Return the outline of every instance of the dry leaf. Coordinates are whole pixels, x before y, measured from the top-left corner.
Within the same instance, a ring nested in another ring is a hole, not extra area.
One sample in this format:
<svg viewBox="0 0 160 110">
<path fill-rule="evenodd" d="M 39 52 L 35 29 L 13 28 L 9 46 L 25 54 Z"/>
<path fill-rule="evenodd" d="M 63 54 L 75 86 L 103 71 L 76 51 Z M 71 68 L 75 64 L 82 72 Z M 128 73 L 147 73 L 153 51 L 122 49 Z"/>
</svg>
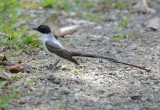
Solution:
<svg viewBox="0 0 160 110">
<path fill-rule="evenodd" d="M 0 54 L 0 62 L 7 61 L 7 59 L 5 55 Z"/>
<path fill-rule="evenodd" d="M 146 0 L 143 0 L 141 1 L 136 5 L 134 7 L 135 10 L 146 13 L 155 13 L 157 11 L 153 10 L 155 9 L 149 8 L 148 4 Z"/>
<path fill-rule="evenodd" d="M 147 24 L 147 27 L 157 30 L 159 30 L 160 28 L 160 18 L 156 17 L 155 17 L 151 19 L 150 19 Z"/>
<path fill-rule="evenodd" d="M 77 25 L 66 27 L 62 27 L 62 25 L 58 17 L 59 16 L 53 15 L 49 17 L 44 21 L 45 22 L 43 24 L 47 25 L 51 28 L 52 32 L 55 37 L 64 37 L 66 35 L 70 35 L 77 31 L 79 27 L 79 25 Z"/>
<path fill-rule="evenodd" d="M 61 35 L 60 36 L 70 35 L 77 31 L 78 30 L 80 26 L 79 25 L 75 25 L 73 26 L 65 27 L 60 29 L 60 33 Z"/>
<path fill-rule="evenodd" d="M 8 70 L 12 73 L 24 72 L 25 67 L 24 69 L 24 67 L 20 67 L 16 65 L 12 66 L 8 66 L 7 69 Z"/>
<path fill-rule="evenodd" d="M 11 75 L 8 74 L 2 71 L 0 71 L 0 79 L 7 80 L 11 78 Z"/>
<path fill-rule="evenodd" d="M 147 71 L 144 70 L 138 70 L 139 73 L 143 74 Z"/>
<path fill-rule="evenodd" d="M 47 25 L 51 28 L 52 32 L 55 37 L 59 37 L 60 35 L 60 29 L 62 25 L 61 24 L 59 18 L 55 15 L 48 17 L 44 22 L 43 24 Z"/>
</svg>

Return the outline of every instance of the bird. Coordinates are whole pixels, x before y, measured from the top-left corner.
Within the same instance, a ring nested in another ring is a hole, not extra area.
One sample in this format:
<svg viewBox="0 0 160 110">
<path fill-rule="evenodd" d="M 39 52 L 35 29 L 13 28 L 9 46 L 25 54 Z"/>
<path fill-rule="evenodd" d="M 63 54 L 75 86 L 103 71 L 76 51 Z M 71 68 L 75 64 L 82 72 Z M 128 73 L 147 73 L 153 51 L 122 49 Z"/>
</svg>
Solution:
<svg viewBox="0 0 160 110">
<path fill-rule="evenodd" d="M 70 50 L 64 47 L 53 35 L 49 26 L 45 25 L 40 25 L 36 28 L 32 28 L 35 30 L 41 33 L 42 37 L 43 49 L 44 47 L 45 52 L 51 55 L 54 55 L 54 60 L 55 58 L 54 64 L 49 67 L 48 69 L 52 69 L 56 67 L 60 60 L 59 58 L 62 58 L 74 63 L 78 65 L 79 65 L 79 64 L 76 59 L 72 58 L 75 56 L 85 57 L 96 58 L 107 60 L 112 62 L 121 64 L 130 66 L 144 70 L 148 72 L 150 71 L 150 70 L 143 67 L 142 67 L 135 65 L 119 61 L 113 58 L 106 57 L 98 55 L 86 54 Z"/>
</svg>

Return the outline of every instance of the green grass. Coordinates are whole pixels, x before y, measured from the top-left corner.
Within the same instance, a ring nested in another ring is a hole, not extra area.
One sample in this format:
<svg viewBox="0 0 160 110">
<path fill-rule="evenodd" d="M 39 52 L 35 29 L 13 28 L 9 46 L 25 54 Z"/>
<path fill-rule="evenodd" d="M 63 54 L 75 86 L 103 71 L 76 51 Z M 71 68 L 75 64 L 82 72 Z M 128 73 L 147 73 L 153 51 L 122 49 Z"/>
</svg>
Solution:
<svg viewBox="0 0 160 110">
<path fill-rule="evenodd" d="M 76 69 L 75 69 L 71 72 L 76 73 L 80 73 L 80 70 Z"/>
<path fill-rule="evenodd" d="M 41 6 L 48 8 L 46 7 L 51 8 L 52 8 L 52 7 L 57 5 L 58 4 L 58 0 L 44 0 L 44 4 Z"/>
<path fill-rule="evenodd" d="M 76 45 L 76 41 L 73 39 L 72 38 L 68 44 L 69 45 L 73 47 Z"/>
<path fill-rule="evenodd" d="M 13 102 L 13 100 L 19 98 L 20 96 L 20 94 L 9 94 L 8 96 L 4 97 L 1 99 L 0 100 L 0 108 L 8 108 L 9 107 L 11 102 Z"/>
<path fill-rule="evenodd" d="M 21 50 L 25 51 L 29 45 L 33 48 L 38 46 L 41 44 L 35 41 L 41 36 L 34 35 L 28 36 L 28 28 L 26 28 L 26 25 L 20 25 L 20 22 L 28 23 L 26 22 L 31 19 L 29 18 L 31 17 L 26 17 L 22 16 L 23 11 L 23 5 L 18 2 L 20 1 L 16 0 L 2 0 L 0 4 L 0 14 L 1 12 L 0 21 L 0 28 L 1 32 L 5 33 L 9 36 L 3 36 L 3 39 L 0 40 L 0 46 L 4 45 L 6 49 L 14 49 L 18 51 Z M 5 42 L 4 40 L 5 38 Z"/>
<path fill-rule="evenodd" d="M 13 100 L 18 98 L 20 95 L 20 94 L 15 93 L 11 94 L 7 94 L 5 93 L 2 95 L 6 95 L 0 99 L 0 108 L 8 108 L 10 104 Z M 7 87 L 8 81 L 2 81 L 0 84 L 0 94 L 2 94 L 2 90 L 3 88 L 4 90 L 3 91 L 5 91 L 6 85 Z M 12 86 L 12 90 L 15 90 L 17 88 L 14 86 Z M 0 97 L 1 97 L 1 96 L 0 95 Z"/>
<path fill-rule="evenodd" d="M 90 0 L 84 0 L 86 1 L 79 0 L 75 0 L 74 2 L 70 0 L 44 0 L 44 4 L 40 4 L 42 7 L 47 8 L 45 7 L 49 8 L 47 7 L 53 8 L 60 12 L 63 11 L 64 11 L 69 14 L 71 12 L 76 12 L 76 13 L 78 16 L 90 21 L 98 21 L 99 19 L 102 15 L 97 15 L 96 13 L 96 15 L 90 12 L 89 9 L 96 6 L 100 3 L 101 0 L 100 0 L 97 2 L 93 2 Z"/>
<path fill-rule="evenodd" d="M 125 38 L 125 35 L 121 28 L 116 28 L 117 33 L 118 31 L 119 36 L 113 37 L 112 40 L 116 41 L 121 40 Z"/>
<path fill-rule="evenodd" d="M 120 10 L 127 8 L 130 4 L 131 6 L 132 0 L 105 0 L 104 6 L 106 7 L 104 8 L 115 8 L 122 9 Z"/>
<path fill-rule="evenodd" d="M 65 10 L 67 12 L 71 11 L 72 9 L 72 7 L 70 3 L 70 0 L 44 0 L 44 3 L 39 5 L 43 6 L 41 7 L 48 8 L 54 8 L 58 11 Z"/>
<path fill-rule="evenodd" d="M 98 14 L 92 13 L 88 11 L 86 11 L 82 16 L 82 18 L 86 19 L 86 20 L 94 22 L 98 22 L 101 17 L 108 17 L 108 15 L 104 14 Z"/>
<path fill-rule="evenodd" d="M 130 4 L 124 0 L 117 0 L 117 2 L 115 2 L 115 7 L 121 9 L 127 8 L 126 7 Z M 130 1 L 132 0 L 127 0 Z"/>
<path fill-rule="evenodd" d="M 128 19 L 127 17 L 125 20 L 120 23 L 120 25 L 124 27 L 128 25 L 130 21 L 129 17 Z"/>
<path fill-rule="evenodd" d="M 77 15 L 78 16 L 89 21 L 99 21 L 99 18 L 106 15 L 102 14 L 99 14 L 95 12 L 94 13 L 91 11 L 91 7 L 92 8 L 99 6 L 103 1 L 104 0 L 98 0 L 93 2 L 93 0 L 73 0 L 75 1 L 71 0 L 44 0 L 44 4 L 43 2 L 38 3 L 40 4 L 38 5 L 44 8 L 52 8 L 60 12 L 63 11 L 64 11 L 69 14 L 71 12 L 75 12 Z M 105 8 L 111 7 L 112 8 L 124 9 L 130 5 L 131 4 L 131 0 L 127 1 L 128 0 L 106 0 L 104 4 L 103 2 Z"/>
<path fill-rule="evenodd" d="M 119 36 L 113 37 L 112 36 L 112 40 L 117 41 L 122 40 L 126 38 L 128 39 L 131 38 L 140 38 L 141 36 L 134 34 L 124 33 L 122 30 L 122 28 L 118 28 L 117 26 L 116 31 L 117 31 Z"/>
<path fill-rule="evenodd" d="M 65 105 L 64 103 L 62 104 L 60 104 L 59 107 L 61 109 L 63 109 Z"/>
<path fill-rule="evenodd" d="M 12 77 L 12 80 L 18 80 L 18 82 L 21 78 L 23 73 L 20 72 L 16 74 Z"/>
<path fill-rule="evenodd" d="M 8 108 L 14 100 L 16 100 L 22 96 L 24 94 L 20 92 L 22 88 L 23 89 L 27 87 L 29 88 L 32 83 L 36 81 L 39 77 L 35 77 L 33 78 L 29 81 L 27 81 L 20 85 L 15 85 L 14 82 L 21 81 L 23 77 L 23 74 L 22 73 L 18 73 L 14 75 L 13 78 L 11 78 L 12 83 L 8 82 L 9 81 L 4 81 L 0 82 L 0 93 L 1 95 L 2 93 L 2 97 L 0 94 L 1 100 L 0 98 L 0 108 Z M 4 91 L 7 91 L 8 88 L 12 88 L 9 90 L 9 93 Z M 10 85 L 9 87 L 7 86 Z"/>
<path fill-rule="evenodd" d="M 28 82 L 31 83 L 32 83 L 36 81 L 39 77 L 35 77 L 33 78 Z"/>
<path fill-rule="evenodd" d="M 0 94 L 2 90 L 8 82 L 6 81 L 4 81 L 0 83 Z"/>
</svg>

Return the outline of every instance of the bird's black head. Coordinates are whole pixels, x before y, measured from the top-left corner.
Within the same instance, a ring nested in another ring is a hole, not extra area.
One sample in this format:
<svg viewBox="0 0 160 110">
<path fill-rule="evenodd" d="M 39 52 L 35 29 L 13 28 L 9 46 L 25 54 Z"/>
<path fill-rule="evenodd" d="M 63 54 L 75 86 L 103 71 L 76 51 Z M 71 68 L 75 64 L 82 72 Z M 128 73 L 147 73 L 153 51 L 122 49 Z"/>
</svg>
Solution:
<svg viewBox="0 0 160 110">
<path fill-rule="evenodd" d="M 51 30 L 49 26 L 45 25 L 40 25 L 39 27 L 35 28 L 32 29 L 39 31 L 41 33 L 46 34 L 51 33 Z"/>
</svg>

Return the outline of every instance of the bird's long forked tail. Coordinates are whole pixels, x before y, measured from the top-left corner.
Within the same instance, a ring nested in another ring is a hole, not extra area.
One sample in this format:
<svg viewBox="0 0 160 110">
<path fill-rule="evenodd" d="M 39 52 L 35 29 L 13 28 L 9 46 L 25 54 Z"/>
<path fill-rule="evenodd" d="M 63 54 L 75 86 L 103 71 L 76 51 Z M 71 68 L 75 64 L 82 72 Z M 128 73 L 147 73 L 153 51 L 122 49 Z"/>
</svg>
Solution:
<svg viewBox="0 0 160 110">
<path fill-rule="evenodd" d="M 86 57 L 95 58 L 99 58 L 103 59 L 116 63 L 120 63 L 121 64 L 130 66 L 144 70 L 148 72 L 150 72 L 150 70 L 142 67 L 131 64 L 119 61 L 115 59 L 107 57 L 100 56 L 88 54 L 84 54 L 76 52 L 74 52 L 73 51 L 72 56 L 79 56 Z"/>
</svg>

